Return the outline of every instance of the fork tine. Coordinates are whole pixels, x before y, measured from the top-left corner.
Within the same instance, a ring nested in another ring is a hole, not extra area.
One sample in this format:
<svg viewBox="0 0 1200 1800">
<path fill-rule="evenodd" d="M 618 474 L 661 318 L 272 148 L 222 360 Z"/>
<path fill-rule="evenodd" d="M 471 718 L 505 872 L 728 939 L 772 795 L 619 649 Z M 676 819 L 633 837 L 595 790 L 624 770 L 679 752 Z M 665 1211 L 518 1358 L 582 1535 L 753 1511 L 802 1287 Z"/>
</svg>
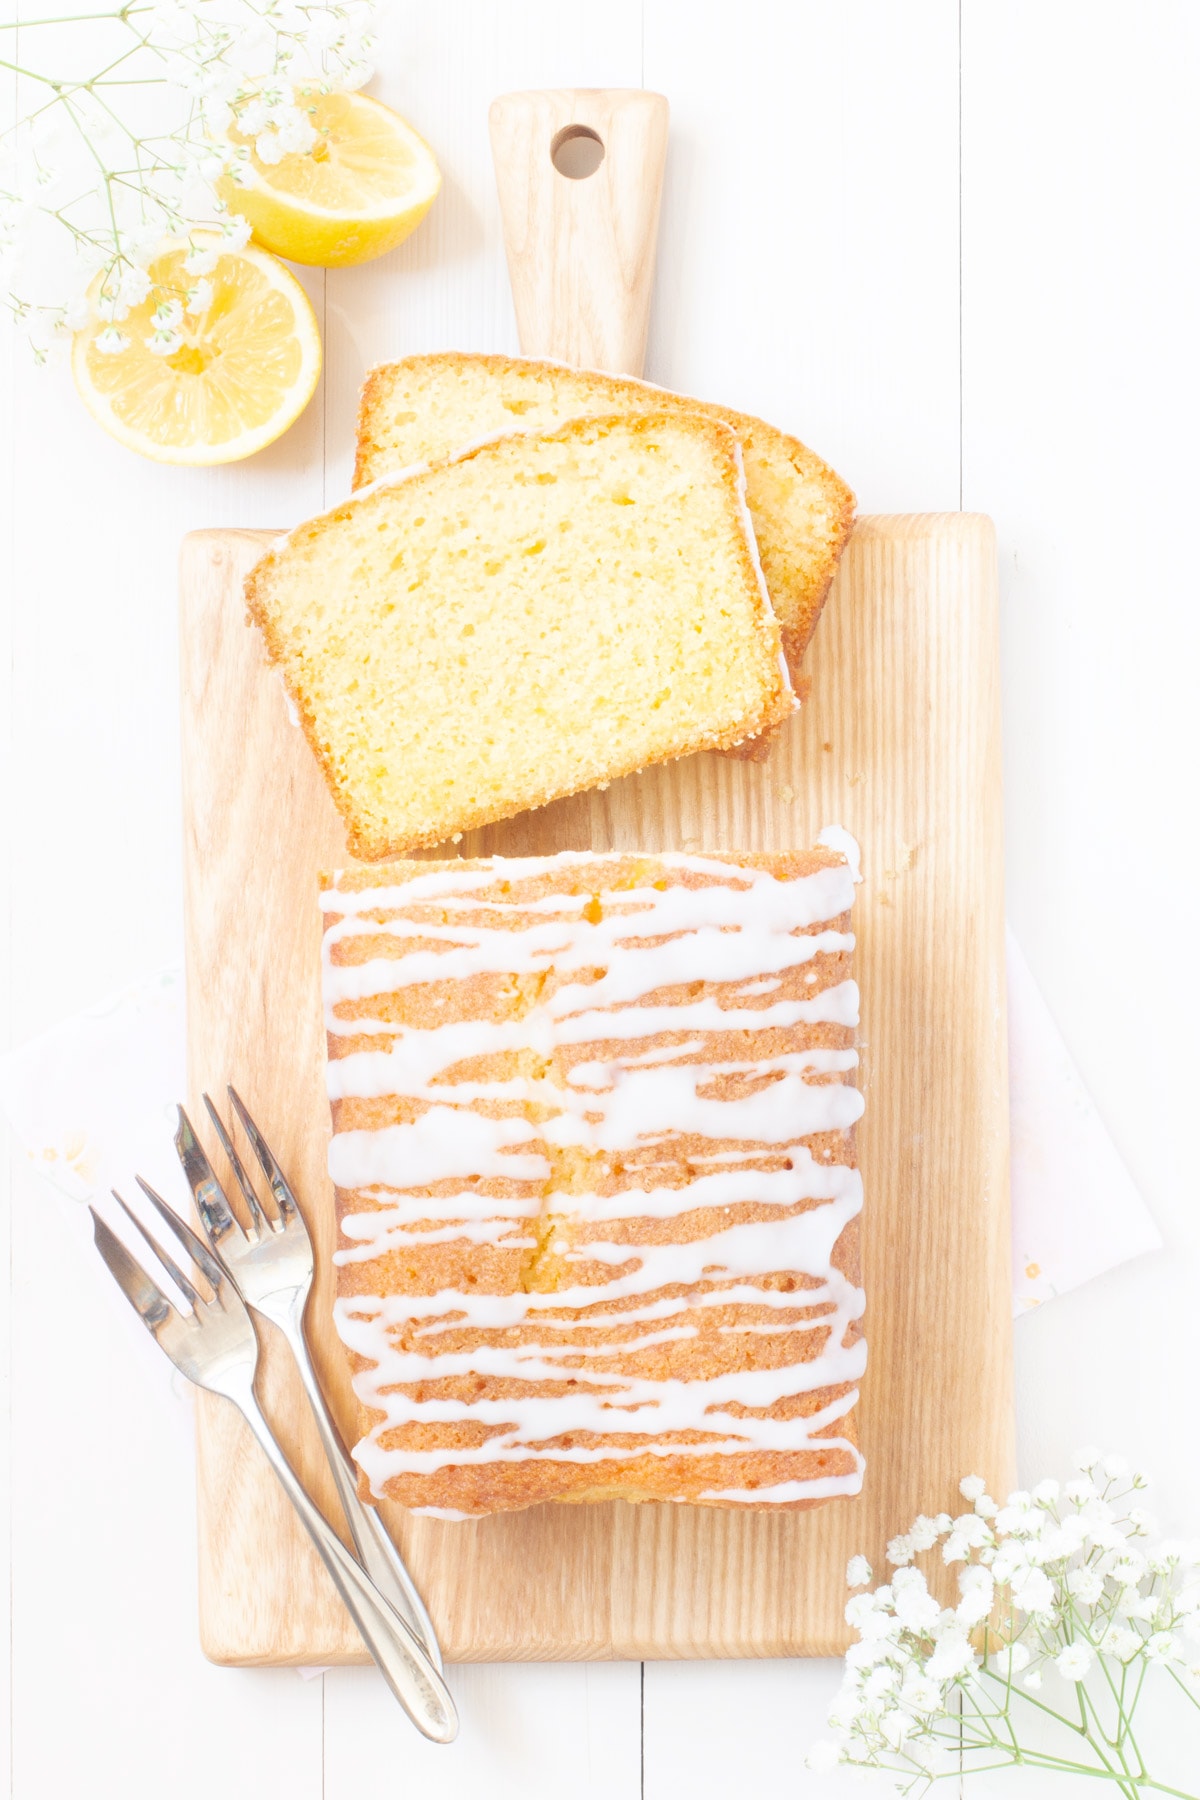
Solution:
<svg viewBox="0 0 1200 1800">
<path fill-rule="evenodd" d="M 219 1291 L 223 1277 L 221 1266 L 204 1243 L 139 1174 L 135 1178 L 142 1191 L 204 1276 L 215 1294 Z"/>
<path fill-rule="evenodd" d="M 267 1219 L 238 1154 L 209 1095 L 205 1092 L 202 1097 L 211 1122 L 233 1171 L 240 1190 L 251 1216 L 252 1223 L 258 1232 L 273 1229 L 272 1223 Z"/>
<path fill-rule="evenodd" d="M 111 1193 L 126 1216 L 154 1255 L 174 1281 L 193 1309 L 200 1305 L 200 1296 L 191 1281 L 152 1236 L 117 1191 L 113 1189 Z"/>
<path fill-rule="evenodd" d="M 227 1200 L 183 1107 L 179 1105 L 175 1147 L 189 1184 L 204 1232 L 210 1243 L 215 1245 L 229 1230 L 235 1229 L 244 1236 L 240 1223 L 230 1209 Z"/>
<path fill-rule="evenodd" d="M 226 1093 L 255 1152 L 261 1167 L 270 1184 L 281 1215 L 286 1222 L 289 1217 L 296 1219 L 301 1217 L 297 1203 L 288 1183 L 273 1154 L 235 1089 L 229 1084 Z"/>
<path fill-rule="evenodd" d="M 98 1251 L 120 1288 L 152 1334 L 157 1335 L 158 1328 L 167 1320 L 178 1315 L 167 1299 L 93 1207 L 89 1206 L 93 1221 L 94 1240 Z"/>
</svg>

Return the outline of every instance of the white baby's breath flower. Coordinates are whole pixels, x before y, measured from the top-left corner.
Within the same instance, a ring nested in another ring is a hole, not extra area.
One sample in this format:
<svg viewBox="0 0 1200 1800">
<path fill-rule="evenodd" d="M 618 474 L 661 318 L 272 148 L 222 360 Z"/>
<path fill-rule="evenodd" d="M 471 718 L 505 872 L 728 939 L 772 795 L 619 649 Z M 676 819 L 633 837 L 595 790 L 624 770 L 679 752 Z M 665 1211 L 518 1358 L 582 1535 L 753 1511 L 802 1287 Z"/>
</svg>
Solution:
<svg viewBox="0 0 1200 1800">
<path fill-rule="evenodd" d="M 147 346 L 154 355 L 165 357 L 172 354 L 182 347 L 183 340 L 181 334 L 172 327 L 155 329 L 145 340 Z"/>
<path fill-rule="evenodd" d="M 212 303 L 214 291 L 212 282 L 205 278 L 200 278 L 186 293 L 186 311 L 192 314 L 200 314 L 208 310 Z"/>
<path fill-rule="evenodd" d="M 279 136 L 273 131 L 265 131 L 259 133 L 255 141 L 255 153 L 261 162 L 268 165 L 275 165 L 282 161 L 284 152 Z"/>
<path fill-rule="evenodd" d="M 106 355 L 119 354 L 127 348 L 130 341 L 128 337 L 113 325 L 109 325 L 97 334 L 93 341 L 93 347 L 99 352 Z"/>
<path fill-rule="evenodd" d="M 184 311 L 182 303 L 177 298 L 166 298 L 158 303 L 150 319 L 157 333 L 175 331 L 183 321 Z"/>
<path fill-rule="evenodd" d="M 1200 1700 L 1200 1544 L 1158 1539 L 1150 1514 L 1128 1503 L 1128 1464 L 1089 1450 L 1082 1458 L 1084 1473 L 1061 1488 L 1051 1479 L 1012 1493 L 999 1508 L 977 1478 L 965 1477 L 960 1488 L 972 1510 L 957 1517 L 923 1515 L 888 1546 L 891 1580 L 873 1592 L 852 1596 L 846 1613 L 861 1635 L 846 1655 L 844 1681 L 828 1716 L 843 1741 L 831 1751 L 843 1764 L 901 1772 L 914 1795 L 951 1741 L 961 1694 L 988 1740 L 973 1747 L 1003 1759 L 994 1766 L 1019 1764 L 1030 1747 L 1020 1734 L 1029 1710 L 1018 1706 L 1009 1683 L 1018 1682 L 1032 1697 L 1042 1689 L 1045 1668 L 1080 1688 L 1083 1736 L 1104 1761 L 1097 1736 L 1097 1658 L 1108 1690 L 1099 1711 L 1115 1708 L 1118 1734 L 1128 1728 L 1128 1694 L 1139 1695 L 1148 1664 L 1163 1665 Z M 959 1600 L 953 1609 L 942 1605 L 913 1561 L 941 1540 L 945 1562 L 957 1565 Z M 989 1623 L 993 1615 L 1016 1636 L 999 1645 Z M 846 1570 L 870 1580 L 870 1567 L 860 1558 Z M 982 1658 L 975 1649 L 981 1626 L 988 1626 Z M 1078 1767 L 1069 1751 L 1063 1769 Z"/>
<path fill-rule="evenodd" d="M 991 1565 L 991 1571 L 995 1580 L 1002 1584 L 1008 1584 L 1024 1574 L 1029 1567 L 1028 1546 L 1016 1540 L 1010 1539 L 1001 1544 Z"/>
<path fill-rule="evenodd" d="M 149 0 L 143 5 L 94 15 L 96 30 L 81 41 L 87 51 L 95 42 L 101 63 L 78 63 L 68 69 L 38 65 L 38 55 L 57 57 L 63 37 L 23 32 L 19 55 L 28 75 L 29 113 L 6 135 L 0 132 L 0 295 L 36 348 L 89 324 L 77 302 L 80 280 L 99 274 L 104 294 L 95 314 L 103 325 L 118 325 L 150 296 L 146 268 L 169 239 L 187 238 L 193 230 L 227 228 L 226 245 L 243 246 L 250 229 L 214 190 L 234 152 L 224 134 L 255 101 L 262 115 L 243 150 L 263 135 L 266 156 L 302 155 L 315 148 L 312 98 L 336 88 L 362 85 L 374 52 L 372 5 L 355 0 Z M 97 71 L 106 71 L 117 48 L 121 74 L 100 94 Z M 212 272 L 203 264 L 187 268 L 193 278 Z"/>
<path fill-rule="evenodd" d="M 1118 1625 L 1111 1625 L 1101 1638 L 1099 1647 L 1103 1653 L 1124 1662 L 1140 1652 L 1145 1641 L 1139 1633 Z"/>
<path fill-rule="evenodd" d="M 904 1590 L 895 1599 L 895 1615 L 903 1628 L 919 1636 L 927 1635 L 938 1622 L 942 1609 L 936 1597 L 915 1587 Z"/>
<path fill-rule="evenodd" d="M 1031 1505 L 1013 1505 L 1010 1497 L 1010 1502 L 996 1514 L 994 1526 L 997 1533 L 1029 1537 L 1038 1535 L 1046 1523 L 1047 1515 Z"/>
<path fill-rule="evenodd" d="M 956 1624 L 943 1631 L 926 1664 L 926 1672 L 930 1679 L 937 1681 L 951 1680 L 973 1668 L 977 1660 L 966 1630 Z"/>
<path fill-rule="evenodd" d="M 871 1581 L 873 1572 L 871 1566 L 866 1557 L 860 1554 L 851 1558 L 847 1564 L 846 1579 L 847 1586 L 853 1588 L 863 1587 Z"/>
<path fill-rule="evenodd" d="M 1101 1459 L 1101 1452 L 1095 1445 L 1088 1445 L 1077 1450 L 1073 1459 L 1075 1467 L 1084 1473 L 1089 1475 Z"/>
<path fill-rule="evenodd" d="M 1115 1525 L 1099 1518 L 1089 1519 L 1085 1521 L 1087 1525 L 1087 1538 L 1096 1547 L 1106 1551 L 1123 1551 L 1126 1541 L 1124 1536 Z"/>
<path fill-rule="evenodd" d="M 238 128 L 243 135 L 256 138 L 269 124 L 269 107 L 261 95 L 256 95 L 238 108 L 236 113 Z"/>
<path fill-rule="evenodd" d="M 932 1548 L 939 1536 L 936 1520 L 922 1514 L 916 1518 L 908 1533 L 908 1539 L 914 1553 L 922 1552 Z"/>
<path fill-rule="evenodd" d="M 1104 1580 L 1095 1569 L 1084 1567 L 1071 1571 L 1067 1578 L 1067 1586 L 1070 1593 L 1083 1604 L 1091 1606 L 1096 1604 L 1101 1598 L 1104 1592 Z"/>
<path fill-rule="evenodd" d="M 96 316 L 111 323 L 122 322 L 128 317 L 129 305 L 121 301 L 118 290 L 102 287 L 93 298 L 93 309 Z"/>
<path fill-rule="evenodd" d="M 944 1691 L 941 1685 L 924 1674 L 910 1672 L 905 1676 L 900 1692 L 901 1701 L 915 1713 L 928 1715 L 938 1710 L 942 1704 Z"/>
<path fill-rule="evenodd" d="M 966 1593 L 955 1610 L 955 1616 L 958 1622 L 967 1627 L 972 1627 L 984 1621 L 989 1615 L 992 1609 L 992 1593 L 980 1589 Z"/>
<path fill-rule="evenodd" d="M 119 287 L 119 297 L 124 304 L 131 307 L 140 304 L 149 294 L 151 287 L 150 277 L 144 268 L 137 266 L 132 266 L 125 269 L 121 276 Z"/>
<path fill-rule="evenodd" d="M 970 1503 L 975 1503 L 986 1491 L 986 1482 L 981 1476 L 972 1475 L 963 1478 L 959 1484 L 959 1490 L 962 1496 Z"/>
<path fill-rule="evenodd" d="M 1088 1537 L 1089 1523 L 1086 1517 L 1079 1513 L 1074 1512 L 1067 1515 L 1055 1528 L 1058 1540 L 1071 1546 L 1070 1554 L 1074 1554 L 1082 1548 Z"/>
<path fill-rule="evenodd" d="M 853 1595 L 844 1608 L 844 1616 L 847 1623 L 856 1630 L 875 1612 L 875 1597 L 868 1593 L 858 1593 Z"/>
<path fill-rule="evenodd" d="M 1054 1611 L 1055 1597 L 1053 1585 L 1043 1571 L 1035 1568 L 1023 1572 L 1012 1583 L 1013 1598 L 1020 1609 L 1032 1616 L 1048 1615 Z"/>
<path fill-rule="evenodd" d="M 980 1623 L 990 1615 L 994 1601 L 995 1583 L 990 1570 L 973 1564 L 961 1571 L 958 1580 L 962 1598 L 955 1612 L 955 1616 L 959 1624 L 970 1626 Z"/>
<path fill-rule="evenodd" d="M 1085 1679 L 1093 1664 L 1094 1655 L 1090 1646 L 1085 1643 L 1077 1641 L 1066 1646 L 1055 1659 L 1055 1665 L 1061 1675 L 1069 1681 L 1078 1682 Z"/>
<path fill-rule="evenodd" d="M 1183 1654 L 1181 1642 L 1175 1634 L 1166 1630 L 1159 1630 L 1151 1635 L 1145 1645 L 1145 1654 L 1151 1661 L 1163 1663 L 1180 1658 Z"/>
<path fill-rule="evenodd" d="M 244 218 L 238 217 L 227 221 L 222 225 L 221 234 L 224 243 L 236 250 L 244 248 L 249 242 L 252 234 L 250 225 Z"/>
<path fill-rule="evenodd" d="M 199 277 L 209 274 L 215 269 L 218 261 L 218 251 L 207 245 L 199 245 L 193 244 L 184 259 L 184 268 L 188 274 Z"/>
<path fill-rule="evenodd" d="M 906 1711 L 897 1707 L 883 1714 L 879 1722 L 881 1735 L 893 1749 L 898 1749 L 911 1734 L 914 1728 L 914 1722 Z"/>
<path fill-rule="evenodd" d="M 1111 1579 L 1120 1587 L 1134 1587 L 1143 1580 L 1147 1572 L 1146 1558 L 1134 1550 L 1129 1550 L 1110 1570 Z"/>
</svg>

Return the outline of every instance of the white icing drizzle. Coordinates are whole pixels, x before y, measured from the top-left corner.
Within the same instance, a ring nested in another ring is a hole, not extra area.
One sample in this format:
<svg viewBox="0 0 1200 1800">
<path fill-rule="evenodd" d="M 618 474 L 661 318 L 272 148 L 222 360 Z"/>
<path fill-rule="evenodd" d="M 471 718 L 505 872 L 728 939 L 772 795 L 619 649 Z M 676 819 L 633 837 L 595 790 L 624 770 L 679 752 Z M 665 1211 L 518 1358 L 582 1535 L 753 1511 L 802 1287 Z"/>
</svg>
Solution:
<svg viewBox="0 0 1200 1800">
<path fill-rule="evenodd" d="M 371 1206 L 345 1215 L 338 1265 L 364 1265 L 393 1251 L 456 1243 L 504 1252 L 542 1249 L 561 1261 L 555 1290 L 493 1293 L 458 1287 L 434 1294 L 342 1295 L 334 1305 L 338 1333 L 368 1366 L 354 1377 L 359 1400 L 384 1416 L 354 1452 L 377 1496 L 391 1479 L 471 1463 L 618 1463 L 643 1455 L 688 1457 L 813 1450 L 849 1452 L 850 1472 L 764 1486 L 706 1489 L 704 1498 L 770 1505 L 860 1491 L 863 1460 L 835 1428 L 854 1406 L 867 1351 L 856 1331 L 864 1296 L 832 1264 L 835 1244 L 862 1206 L 858 1171 L 816 1158 L 800 1139 L 848 1130 L 862 1113 L 861 1096 L 843 1078 L 857 1063 L 854 1051 L 813 1045 L 756 1057 L 745 1036 L 809 1025 L 856 1025 L 856 984 L 843 979 L 803 999 L 771 999 L 789 970 L 853 947 L 853 937 L 830 924 L 850 909 L 857 870 L 854 842 L 837 828 L 821 837 L 846 860 L 791 880 L 710 857 L 664 855 L 653 864 L 701 877 L 703 884 L 608 888 L 603 874 L 628 860 L 586 853 L 429 871 L 392 886 L 325 891 L 324 999 L 330 1037 L 388 1038 L 384 1049 L 357 1049 L 328 1063 L 332 1100 L 402 1098 L 407 1122 L 334 1132 L 329 1169 L 339 1188 Z M 423 983 L 553 975 L 523 1018 L 478 1018 L 413 1028 L 370 1004 Z M 702 1379 L 651 1378 L 613 1361 L 705 1334 L 798 1340 L 796 1354 L 780 1367 L 737 1368 Z M 658 1157 L 677 1181 L 604 1193 L 554 1192 L 555 1157 L 566 1150 L 628 1158 L 651 1183 Z M 483 890 L 583 864 L 600 884 L 594 924 L 584 894 L 485 900 Z M 485 1442 L 398 1449 L 380 1441 L 400 1427 L 465 1422 L 488 1428 Z M 680 1219 L 708 1207 L 729 1215 L 701 1237 L 661 1243 L 623 1240 L 638 1221 Z M 426 1385 L 472 1374 L 522 1384 L 518 1395 L 430 1396 Z M 764 1417 L 778 1401 L 830 1389 L 834 1397 L 805 1417 Z M 335 962 L 337 947 L 364 935 L 374 940 L 368 962 Z M 671 1002 L 661 993 L 705 981 L 723 991 Z M 547 1059 L 542 1073 L 500 1062 L 516 1051 Z M 679 1183 L 678 1139 L 687 1139 L 689 1178 Z M 762 1281 L 792 1274 L 790 1289 Z M 746 1219 L 747 1202 L 769 1216 Z"/>
<path fill-rule="evenodd" d="M 840 854 L 844 855 L 851 872 L 853 881 L 857 884 L 862 881 L 861 864 L 861 852 L 857 840 L 843 826 L 835 824 L 824 828 L 818 836 L 818 842 Z"/>
</svg>

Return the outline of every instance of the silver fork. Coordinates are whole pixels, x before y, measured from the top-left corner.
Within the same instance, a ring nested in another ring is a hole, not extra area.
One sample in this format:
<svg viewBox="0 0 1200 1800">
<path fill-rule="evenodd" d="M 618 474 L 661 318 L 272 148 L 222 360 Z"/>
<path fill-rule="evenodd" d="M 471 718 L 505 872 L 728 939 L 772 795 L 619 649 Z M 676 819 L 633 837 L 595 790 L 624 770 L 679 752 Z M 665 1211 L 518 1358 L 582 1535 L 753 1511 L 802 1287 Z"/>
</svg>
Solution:
<svg viewBox="0 0 1200 1800">
<path fill-rule="evenodd" d="M 187 1379 L 232 1401 L 243 1414 L 305 1526 L 352 1618 L 391 1690 L 419 1730 L 436 1742 L 447 1743 L 457 1734 L 457 1712 L 442 1677 L 409 1626 L 380 1595 L 299 1483 L 259 1406 L 253 1387 L 260 1348 L 247 1308 L 209 1250 L 153 1191 L 141 1184 L 162 1219 L 178 1239 L 212 1294 L 206 1300 L 118 1196 L 114 1196 L 192 1309 L 186 1316 L 174 1306 L 96 1211 L 91 1208 L 96 1246 L 109 1270 L 162 1349 Z"/>
<path fill-rule="evenodd" d="M 443 1664 L 434 1628 L 416 1587 L 377 1511 L 359 1500 L 356 1474 L 328 1411 L 304 1333 L 303 1317 L 313 1281 L 314 1259 L 311 1237 L 291 1190 L 275 1158 L 232 1085 L 227 1095 L 272 1191 L 278 1215 L 272 1220 L 263 1208 L 216 1108 L 206 1093 L 203 1099 L 215 1132 L 232 1169 L 251 1221 L 249 1232 L 238 1221 L 182 1106 L 174 1142 L 191 1190 L 205 1239 L 244 1301 L 283 1332 L 299 1369 L 360 1562 L 385 1599 L 408 1621 L 439 1671 Z"/>
</svg>

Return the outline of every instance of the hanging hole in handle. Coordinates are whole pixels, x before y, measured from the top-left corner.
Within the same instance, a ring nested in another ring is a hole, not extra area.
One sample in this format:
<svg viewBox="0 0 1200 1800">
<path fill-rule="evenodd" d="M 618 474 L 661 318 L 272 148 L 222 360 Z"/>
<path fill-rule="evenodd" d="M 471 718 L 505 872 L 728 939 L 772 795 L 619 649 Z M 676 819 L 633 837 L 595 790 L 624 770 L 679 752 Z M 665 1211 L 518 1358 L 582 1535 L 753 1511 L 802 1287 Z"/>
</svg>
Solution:
<svg viewBox="0 0 1200 1800">
<path fill-rule="evenodd" d="M 551 144 L 550 154 L 553 166 L 560 175 L 573 180 L 587 179 L 597 171 L 604 159 L 605 149 L 603 141 L 593 129 L 584 125 L 574 124 L 565 127 L 555 134 Z"/>
</svg>

